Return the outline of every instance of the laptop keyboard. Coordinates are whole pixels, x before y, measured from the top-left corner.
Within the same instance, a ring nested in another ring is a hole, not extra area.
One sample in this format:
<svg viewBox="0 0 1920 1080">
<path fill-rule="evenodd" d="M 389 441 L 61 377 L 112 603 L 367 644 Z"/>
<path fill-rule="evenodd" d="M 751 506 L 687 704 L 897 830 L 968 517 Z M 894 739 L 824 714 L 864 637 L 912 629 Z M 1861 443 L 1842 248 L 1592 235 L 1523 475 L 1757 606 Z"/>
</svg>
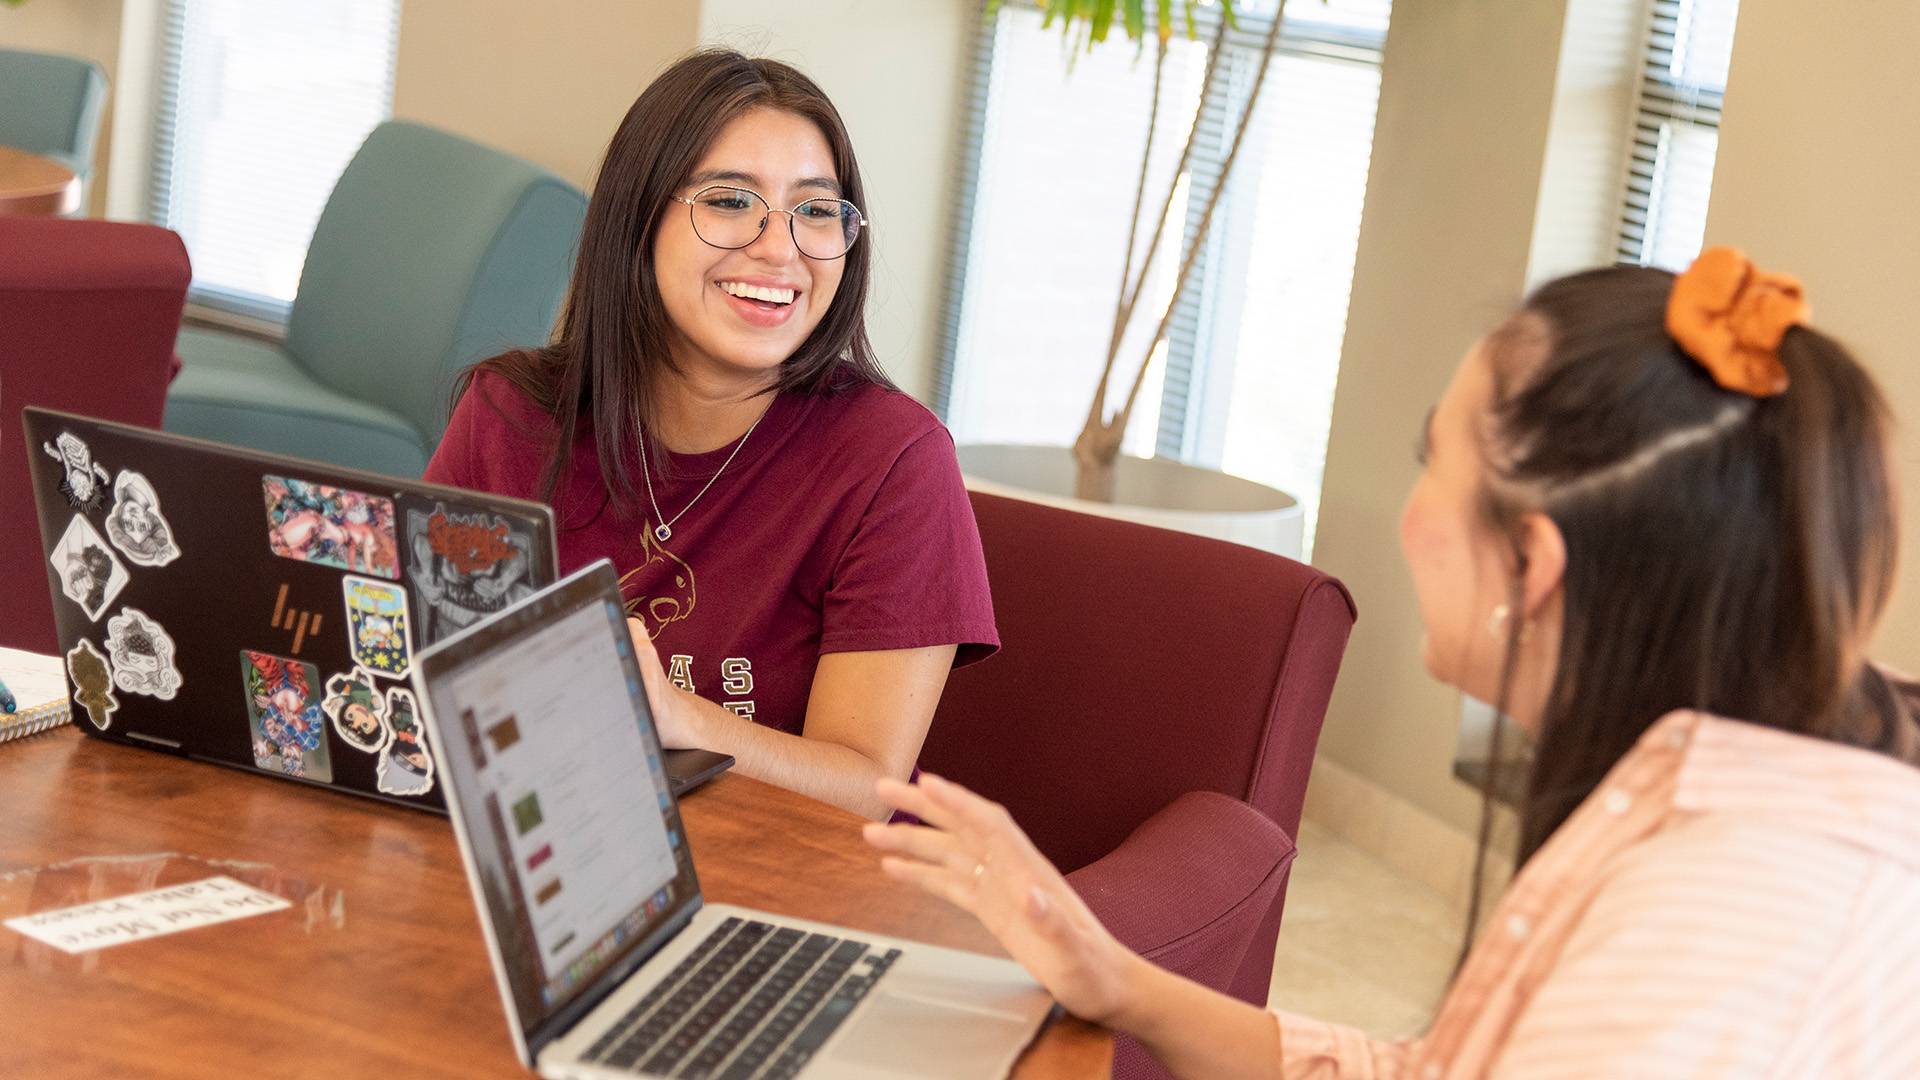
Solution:
<svg viewBox="0 0 1920 1080">
<path fill-rule="evenodd" d="M 729 917 L 597 1040 L 583 1056 L 586 1061 L 646 1075 L 718 1080 L 782 1080 L 797 1075 L 900 955 L 896 948 L 878 952 L 862 942 Z"/>
</svg>

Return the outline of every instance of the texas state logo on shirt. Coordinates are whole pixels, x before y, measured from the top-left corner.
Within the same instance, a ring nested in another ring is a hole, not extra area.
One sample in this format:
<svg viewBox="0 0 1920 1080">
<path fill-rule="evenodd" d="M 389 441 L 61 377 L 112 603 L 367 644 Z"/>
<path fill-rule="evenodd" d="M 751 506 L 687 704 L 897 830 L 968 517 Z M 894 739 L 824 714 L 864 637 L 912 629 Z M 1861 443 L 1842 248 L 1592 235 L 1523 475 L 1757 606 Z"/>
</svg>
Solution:
<svg viewBox="0 0 1920 1080">
<path fill-rule="evenodd" d="M 620 584 L 627 614 L 640 619 L 645 627 L 650 639 L 657 639 L 665 626 L 690 616 L 696 604 L 696 584 L 691 566 L 659 544 L 650 525 L 642 530 L 641 560 L 621 576 Z"/>
<path fill-rule="evenodd" d="M 641 620 L 651 640 L 657 640 L 668 625 L 690 618 L 696 603 L 696 579 L 689 564 L 666 549 L 657 539 L 651 526 L 642 530 L 641 561 L 623 574 L 620 581 L 627 614 Z M 726 708 L 749 720 L 755 718 L 754 683 L 751 659 L 743 657 L 727 657 L 720 666 L 722 695 L 717 700 Z M 684 692 L 701 694 L 693 674 L 694 657 L 689 654 L 672 654 L 662 659 L 670 681 Z"/>
</svg>

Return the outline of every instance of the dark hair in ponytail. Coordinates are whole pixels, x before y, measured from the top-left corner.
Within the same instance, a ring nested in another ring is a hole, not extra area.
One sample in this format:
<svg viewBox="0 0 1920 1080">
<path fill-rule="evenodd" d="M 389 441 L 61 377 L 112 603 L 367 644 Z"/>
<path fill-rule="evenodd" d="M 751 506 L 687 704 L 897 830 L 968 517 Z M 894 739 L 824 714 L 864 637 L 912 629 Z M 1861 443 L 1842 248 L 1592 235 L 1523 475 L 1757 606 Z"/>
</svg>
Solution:
<svg viewBox="0 0 1920 1080">
<path fill-rule="evenodd" d="M 1529 858 L 1656 720 L 1674 709 L 1694 709 L 1920 762 L 1914 692 L 1868 662 L 1865 650 L 1892 591 L 1897 553 L 1897 496 L 1890 469 L 1890 415 L 1875 382 L 1838 342 L 1808 327 L 1790 328 L 1778 351 L 1791 383 L 1784 395 L 1758 399 L 1722 389 L 1667 336 L 1664 314 L 1674 275 L 1651 268 L 1615 267 L 1563 277 L 1540 288 L 1488 345 L 1496 391 L 1480 437 L 1488 467 L 1482 513 L 1493 526 L 1509 533 L 1527 511 L 1546 512 L 1565 537 L 1564 622 L 1554 682 L 1547 695 L 1522 804 L 1519 861 Z M 1504 698 L 1516 643 L 1509 640 Z"/>
</svg>

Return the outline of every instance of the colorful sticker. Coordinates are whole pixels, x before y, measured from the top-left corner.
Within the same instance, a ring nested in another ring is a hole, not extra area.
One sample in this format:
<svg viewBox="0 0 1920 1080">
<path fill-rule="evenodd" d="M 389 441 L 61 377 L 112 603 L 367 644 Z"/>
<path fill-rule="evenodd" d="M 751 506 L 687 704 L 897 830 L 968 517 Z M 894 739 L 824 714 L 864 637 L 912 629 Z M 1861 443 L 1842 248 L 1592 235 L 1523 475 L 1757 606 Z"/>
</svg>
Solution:
<svg viewBox="0 0 1920 1080">
<path fill-rule="evenodd" d="M 377 788 L 383 793 L 398 795 L 422 795 L 432 790 L 434 765 L 427 747 L 424 728 L 419 719 L 411 691 L 398 687 L 388 689 L 385 722 L 389 735 L 376 767 Z"/>
<path fill-rule="evenodd" d="M 74 698 L 98 730 L 105 730 L 110 727 L 112 715 L 120 705 L 112 691 L 113 678 L 108 659 L 89 640 L 81 639 L 66 655 L 66 666 L 74 687 Z"/>
<path fill-rule="evenodd" d="M 256 765 L 262 769 L 322 782 L 332 781 L 329 750 L 325 735 L 325 720 L 318 697 L 319 675 L 314 665 L 243 649 L 241 657 L 243 684 L 250 718 L 252 750 Z"/>
<path fill-rule="evenodd" d="M 181 553 L 174 541 L 170 525 L 160 513 L 157 493 L 142 474 L 129 470 L 122 470 L 114 482 L 114 504 L 105 521 L 108 538 L 129 560 L 141 566 L 161 567 L 178 558 Z"/>
<path fill-rule="evenodd" d="M 370 672 L 391 679 L 406 677 L 410 665 L 411 641 L 406 594 L 400 585 L 348 575 L 342 579 L 351 656 L 355 663 Z"/>
<path fill-rule="evenodd" d="M 139 609 L 127 607 L 107 621 L 107 646 L 112 661 L 114 685 L 123 690 L 167 700 L 173 699 L 184 679 L 175 665 L 175 643 L 159 624 Z"/>
<path fill-rule="evenodd" d="M 464 513 L 436 501 L 431 510 L 409 505 L 405 512 L 405 532 L 409 549 L 408 582 L 413 591 L 421 641 L 431 645 L 531 594 L 531 538 L 526 531 L 514 529 L 506 517 L 484 511 Z"/>
<path fill-rule="evenodd" d="M 269 532 L 269 548 L 279 556 L 392 579 L 399 577 L 398 551 L 394 528 L 394 506 L 390 499 L 282 477 L 264 476 L 262 482 Z"/>
<path fill-rule="evenodd" d="M 93 460 L 90 450 L 84 441 L 69 432 L 64 431 L 51 443 L 43 443 L 43 451 L 58 461 L 65 472 L 59 488 L 74 508 L 83 512 L 90 512 L 98 508 L 104 500 L 110 478 L 106 469 Z"/>
<path fill-rule="evenodd" d="M 84 516 L 76 515 L 48 558 L 59 579 L 64 595 L 82 608 L 90 620 L 97 621 L 118 595 L 129 579 L 128 573 L 92 524 Z"/>
<path fill-rule="evenodd" d="M 333 722 L 335 732 L 352 748 L 375 754 L 384 748 L 388 737 L 386 722 L 387 704 L 375 684 L 372 674 L 363 668 L 357 668 L 350 674 L 335 675 L 328 680 L 322 709 Z"/>
</svg>

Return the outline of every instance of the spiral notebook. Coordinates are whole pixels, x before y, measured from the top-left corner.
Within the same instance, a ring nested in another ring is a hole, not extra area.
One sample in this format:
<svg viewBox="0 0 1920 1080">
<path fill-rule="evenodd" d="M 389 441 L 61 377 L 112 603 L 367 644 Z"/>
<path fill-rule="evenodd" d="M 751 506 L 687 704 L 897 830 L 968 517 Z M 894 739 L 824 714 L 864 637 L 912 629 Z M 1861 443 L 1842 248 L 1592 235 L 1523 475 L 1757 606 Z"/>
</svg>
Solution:
<svg viewBox="0 0 1920 1080">
<path fill-rule="evenodd" d="M 71 716 L 65 672 L 60 657 L 0 646 L 0 678 L 16 699 L 16 712 L 0 714 L 0 743 L 38 733 L 69 722 Z"/>
</svg>

